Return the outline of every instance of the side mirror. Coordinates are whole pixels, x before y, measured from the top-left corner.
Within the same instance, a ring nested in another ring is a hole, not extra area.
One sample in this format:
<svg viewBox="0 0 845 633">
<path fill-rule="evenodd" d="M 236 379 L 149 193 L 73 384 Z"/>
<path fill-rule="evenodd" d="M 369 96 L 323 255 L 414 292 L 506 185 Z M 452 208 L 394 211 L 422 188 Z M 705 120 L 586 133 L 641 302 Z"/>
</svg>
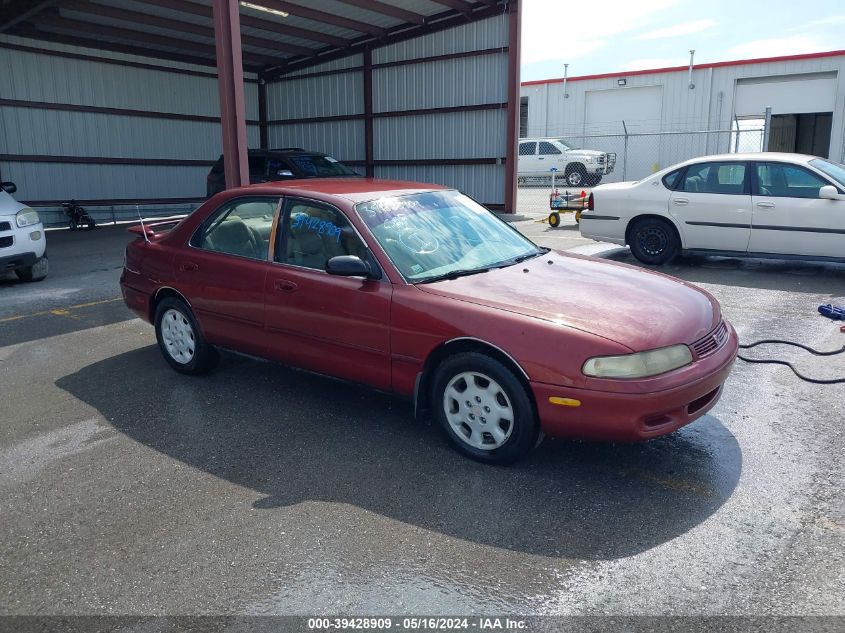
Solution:
<svg viewBox="0 0 845 633">
<path fill-rule="evenodd" d="M 838 200 L 842 200 L 843 196 L 839 194 L 837 188 L 831 185 L 826 185 L 819 189 L 819 199 Z"/>
<path fill-rule="evenodd" d="M 11 182 L 3 182 L 0 185 L 5 192 L 12 194 L 16 192 L 17 190 L 15 183 Z"/>
<path fill-rule="evenodd" d="M 369 278 L 374 276 L 370 265 L 357 256 L 349 255 L 337 256 L 330 258 L 326 265 L 326 272 L 333 275 L 346 276 L 359 276 Z"/>
</svg>

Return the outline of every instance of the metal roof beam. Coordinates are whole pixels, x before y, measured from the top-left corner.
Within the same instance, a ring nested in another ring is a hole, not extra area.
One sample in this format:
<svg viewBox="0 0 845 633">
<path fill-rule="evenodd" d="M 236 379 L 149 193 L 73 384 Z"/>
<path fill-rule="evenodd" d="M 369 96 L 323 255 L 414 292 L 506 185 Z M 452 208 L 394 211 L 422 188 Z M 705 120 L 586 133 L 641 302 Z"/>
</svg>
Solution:
<svg viewBox="0 0 845 633">
<path fill-rule="evenodd" d="M 36 22 L 37 27 L 45 26 L 77 33 L 92 35 L 96 37 L 107 37 L 134 42 L 144 45 L 151 45 L 177 49 L 177 52 L 187 52 L 210 58 L 207 61 L 214 62 L 216 51 L 214 46 L 186 40 L 174 40 L 173 38 L 135 30 L 110 26 L 65 18 L 58 15 L 39 16 Z M 256 66 L 278 64 L 279 59 L 267 56 L 252 53 L 243 57 L 244 62 Z"/>
<path fill-rule="evenodd" d="M 431 0 L 431 1 L 456 10 L 464 14 L 469 14 L 473 8 L 473 4 L 464 0 Z"/>
<path fill-rule="evenodd" d="M 425 23 L 425 16 L 399 7 L 375 0 L 336 0 L 339 2 L 360 8 L 371 12 L 380 14 L 395 18 L 402 21 L 420 25 Z"/>
<path fill-rule="evenodd" d="M 109 42 L 98 39 L 91 39 L 77 35 L 69 35 L 51 31 L 39 30 L 28 24 L 26 25 L 18 25 L 9 33 L 19 36 L 37 40 L 53 42 L 98 50 L 108 51 L 150 58 L 187 63 L 202 66 L 209 66 L 213 68 L 216 66 L 215 60 L 186 54 L 168 52 L 135 45 Z M 260 66 L 244 64 L 244 69 L 253 72 L 260 70 Z M 161 69 L 167 70 L 166 66 Z"/>
<path fill-rule="evenodd" d="M 342 47 L 349 45 L 349 40 L 339 37 L 322 33 L 308 29 L 281 24 L 277 21 L 273 21 L 242 14 L 240 18 L 241 26 L 254 28 L 311 41 Z M 146 3 L 161 7 L 172 11 L 201 16 L 212 20 L 212 7 L 184 0 L 145 0 Z"/>
<path fill-rule="evenodd" d="M 216 36 L 213 29 L 201 25 L 162 17 L 93 3 L 86 0 L 75 0 L 61 6 L 61 9 L 82 13 L 107 17 L 136 24 L 145 24 L 149 26 L 206 37 L 213 40 Z M 244 45 L 275 50 L 297 55 L 309 55 L 315 52 L 311 49 L 263 38 L 248 36 L 242 36 L 242 41 Z"/>
<path fill-rule="evenodd" d="M 381 38 L 387 35 L 387 30 L 367 23 L 309 8 L 282 0 L 260 0 L 260 5 L 288 13 L 293 16 L 307 19 L 322 23 L 328 24 L 349 30 L 365 33 Z"/>
<path fill-rule="evenodd" d="M 18 24 L 28 20 L 46 8 L 54 4 L 57 0 L 44 0 L 40 2 L 32 2 L 32 0 L 15 0 L 0 10 L 0 33 L 4 32 Z"/>
</svg>

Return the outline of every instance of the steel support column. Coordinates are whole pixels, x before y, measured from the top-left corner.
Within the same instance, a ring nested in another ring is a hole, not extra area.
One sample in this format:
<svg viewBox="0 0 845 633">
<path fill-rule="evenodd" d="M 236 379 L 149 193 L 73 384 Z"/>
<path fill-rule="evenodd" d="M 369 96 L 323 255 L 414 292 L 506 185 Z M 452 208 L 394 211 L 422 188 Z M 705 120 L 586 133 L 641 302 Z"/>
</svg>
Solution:
<svg viewBox="0 0 845 633">
<path fill-rule="evenodd" d="M 517 152 L 520 112 L 520 91 L 521 21 L 522 5 L 520 0 L 509 0 L 508 5 L 508 26 L 509 34 L 507 96 L 508 107 L 507 112 L 507 135 L 505 175 L 505 213 L 516 213 L 517 195 L 517 175 L 518 169 Z"/>
<path fill-rule="evenodd" d="M 363 79 L 364 101 L 364 123 L 365 145 L 365 175 L 370 178 L 374 177 L 374 130 L 373 115 L 372 52 L 370 48 L 366 48 L 363 53 Z"/>
<path fill-rule="evenodd" d="M 267 84 L 263 73 L 258 73 L 258 103 L 259 127 L 260 149 L 269 149 L 268 121 L 267 98 Z"/>
<path fill-rule="evenodd" d="M 225 181 L 227 189 L 249 184 L 243 68 L 238 0 L 213 0 L 213 12 L 221 118 Z"/>
</svg>

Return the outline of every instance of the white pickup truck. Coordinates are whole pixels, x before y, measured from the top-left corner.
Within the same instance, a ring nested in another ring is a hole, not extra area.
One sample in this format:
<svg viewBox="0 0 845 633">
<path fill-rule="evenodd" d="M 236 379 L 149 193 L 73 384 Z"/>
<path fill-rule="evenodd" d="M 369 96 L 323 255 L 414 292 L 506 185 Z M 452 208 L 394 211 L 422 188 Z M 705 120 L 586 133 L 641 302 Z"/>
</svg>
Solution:
<svg viewBox="0 0 845 633">
<path fill-rule="evenodd" d="M 616 162 L 616 154 L 593 150 L 577 149 L 561 139 L 520 139 L 518 157 L 518 178 L 521 183 L 526 182 L 528 178 L 550 177 L 552 168 L 556 168 L 556 177 L 562 177 L 562 185 L 572 187 L 595 186 L 600 182 L 603 176 L 612 172 Z"/>
</svg>

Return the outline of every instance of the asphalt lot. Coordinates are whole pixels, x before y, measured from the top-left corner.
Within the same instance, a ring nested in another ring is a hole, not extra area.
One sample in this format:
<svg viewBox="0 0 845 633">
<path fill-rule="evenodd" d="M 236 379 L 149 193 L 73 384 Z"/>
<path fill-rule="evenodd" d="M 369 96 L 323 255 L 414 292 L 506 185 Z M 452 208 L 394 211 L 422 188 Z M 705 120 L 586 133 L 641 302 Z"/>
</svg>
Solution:
<svg viewBox="0 0 845 633">
<path fill-rule="evenodd" d="M 668 437 L 636 446 L 547 441 L 526 460 L 510 468 L 487 467 L 458 456 L 432 425 L 413 422 L 410 404 L 390 396 L 228 353 L 216 373 L 200 379 L 177 375 L 160 358 L 151 326 L 134 318 L 117 298 L 125 229 L 106 227 L 90 233 L 49 232 L 50 276 L 39 284 L 21 284 L 13 277 L 0 278 L 0 378 L 4 389 L 0 430 L 0 614 L 442 614 L 845 615 L 845 508 L 842 495 L 845 387 L 804 384 L 783 367 L 737 364 L 720 403 L 708 416 Z M 838 326 L 815 313 L 819 303 L 845 303 L 845 266 L 685 257 L 664 270 L 713 292 L 745 342 L 765 338 L 791 338 L 824 350 L 845 345 Z M 591 252 L 633 264 L 628 252 L 583 240 L 569 215 L 557 230 L 539 222 L 542 207 L 515 226 L 542 245 Z M 752 354 L 786 357 L 817 377 L 845 376 L 845 356 L 819 359 L 798 351 L 766 348 Z"/>
</svg>

